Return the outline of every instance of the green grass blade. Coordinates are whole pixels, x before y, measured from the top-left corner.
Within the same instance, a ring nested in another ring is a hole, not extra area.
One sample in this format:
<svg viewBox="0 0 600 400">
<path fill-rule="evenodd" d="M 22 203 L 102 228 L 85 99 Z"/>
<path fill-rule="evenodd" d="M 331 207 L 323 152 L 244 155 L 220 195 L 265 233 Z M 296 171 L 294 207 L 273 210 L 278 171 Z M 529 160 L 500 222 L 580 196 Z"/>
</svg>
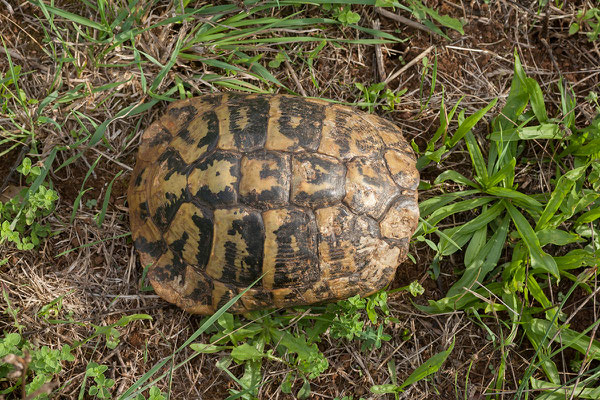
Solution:
<svg viewBox="0 0 600 400">
<path fill-rule="evenodd" d="M 514 176 L 516 163 L 516 160 L 513 156 L 508 163 L 504 165 L 501 169 L 490 177 L 487 184 L 491 187 L 495 186 L 504 180 L 508 183 L 507 181 L 511 181 Z"/>
<path fill-rule="evenodd" d="M 108 186 L 105 194 L 103 203 L 101 211 L 97 219 L 97 226 L 101 226 L 104 220 L 107 210 L 113 185 L 115 180 L 124 172 L 121 169 L 111 181 Z"/>
<path fill-rule="evenodd" d="M 554 123 L 543 123 L 536 126 L 527 126 L 517 130 L 519 139 L 526 140 L 554 139 L 562 139 L 564 138 L 563 134 L 560 130 L 559 125 Z"/>
<path fill-rule="evenodd" d="M 73 210 L 70 219 L 69 224 L 72 224 L 74 220 L 79 207 L 80 201 L 82 197 L 90 188 L 84 190 L 85 184 L 99 162 L 102 156 L 98 156 L 97 158 L 88 170 L 85 176 L 78 194 L 73 204 Z"/>
<path fill-rule="evenodd" d="M 536 299 L 545 310 L 546 320 L 552 321 L 556 318 L 557 310 L 552 304 L 532 274 L 527 276 L 527 289 L 532 296 Z"/>
<path fill-rule="evenodd" d="M 491 195 L 512 200 L 520 204 L 524 207 L 532 209 L 541 212 L 543 206 L 540 202 L 529 196 L 523 193 L 519 192 L 515 190 L 502 187 L 490 187 L 485 192 Z"/>
<path fill-rule="evenodd" d="M 45 5 L 45 7 L 49 12 L 66 19 L 72 22 L 73 24 L 86 26 L 100 31 L 110 33 L 103 25 L 76 14 L 51 6 Z M 41 6 L 37 0 L 32 0 L 32 3 L 38 6 Z"/>
<path fill-rule="evenodd" d="M 109 124 L 114 121 L 120 118 L 127 116 L 132 116 L 143 113 L 153 107 L 160 100 L 152 99 L 145 103 L 137 104 L 132 104 L 123 109 L 117 113 L 117 115 L 104 121 L 103 123 L 99 125 L 90 139 L 88 146 L 91 147 L 98 143 L 102 138 Z M 165 94 L 167 95 L 171 94 L 176 90 L 176 87 L 175 87 Z"/>
<path fill-rule="evenodd" d="M 502 254 L 507 236 L 510 219 L 506 214 L 499 226 L 494 232 L 481 251 L 480 255 L 472 260 L 472 262 L 467 264 L 465 271 L 461 277 L 448 291 L 446 295 L 449 298 L 464 293 L 464 288 L 472 288 L 476 281 L 483 282 L 488 273 L 492 271 L 497 265 Z"/>
<path fill-rule="evenodd" d="M 427 360 L 413 371 L 413 373 L 397 388 L 400 390 L 412 384 L 421 380 L 434 373 L 438 371 L 446 360 L 453 350 L 455 342 L 453 341 L 448 349 L 436 354 Z"/>
<path fill-rule="evenodd" d="M 119 397 L 119 400 L 130 400 L 136 398 L 142 392 L 147 389 L 160 379 L 160 377 L 149 384 L 143 385 L 147 381 L 167 363 L 171 361 L 175 356 L 179 352 L 186 348 L 191 344 L 210 327 L 236 302 L 253 286 L 261 280 L 263 276 L 261 276 L 249 286 L 230 300 L 204 322 L 180 347 L 175 350 L 171 356 L 167 357 L 156 364 L 133 384 L 128 390 Z M 197 352 L 193 355 L 202 354 Z M 185 364 L 182 363 L 178 366 L 185 365 Z"/>
<path fill-rule="evenodd" d="M 526 78 L 524 83 L 530 99 L 531 107 L 538 121 L 543 124 L 548 121 L 548 117 L 541 89 L 538 83 L 534 79 L 530 78 Z"/>
<path fill-rule="evenodd" d="M 534 269 L 539 269 L 547 272 L 551 274 L 556 278 L 559 279 L 559 273 L 557 265 L 553 258 L 542 250 L 538 239 L 533 229 L 527 220 L 508 200 L 505 204 L 507 209 L 520 236 L 528 249 L 531 260 L 531 264 Z"/>
<path fill-rule="evenodd" d="M 450 180 L 456 183 L 477 188 L 479 188 L 479 185 L 465 177 L 465 176 L 453 170 L 447 170 L 443 172 L 435 179 L 434 184 L 439 184 L 445 182 L 446 180 Z"/>
<path fill-rule="evenodd" d="M 600 207 L 596 208 L 594 208 L 586 212 L 579 217 L 575 222 L 577 224 L 581 224 L 590 223 L 600 218 Z"/>
<path fill-rule="evenodd" d="M 535 232 L 539 240 L 542 247 L 548 244 L 552 244 L 560 246 L 564 246 L 568 244 L 573 243 L 584 241 L 577 233 L 569 232 L 557 229 L 548 228 L 541 230 Z"/>
<path fill-rule="evenodd" d="M 575 183 L 587 169 L 587 165 L 570 171 L 560 177 L 553 192 L 536 225 L 535 230 L 538 231 L 550 227 L 556 227 L 556 224 L 552 225 L 548 225 L 551 219 L 559 208 Z"/>
<path fill-rule="evenodd" d="M 468 132 L 474 127 L 476 123 L 480 121 L 489 110 L 497 103 L 498 99 L 496 98 L 490 102 L 487 106 L 480 110 L 479 110 L 472 115 L 466 118 L 449 141 L 448 147 L 452 147 L 456 145 L 460 139 L 462 139 L 465 135 Z"/>
<path fill-rule="evenodd" d="M 474 209 L 488 203 L 494 199 L 491 197 L 480 197 L 480 198 L 464 200 L 459 202 L 444 206 L 439 208 L 433 212 L 431 214 L 427 220 L 425 221 L 431 225 L 436 225 L 438 222 L 451 215 L 460 212 L 462 212 Z"/>
<path fill-rule="evenodd" d="M 566 385 L 556 384 L 531 377 L 530 380 L 532 390 L 543 391 L 543 395 L 536 397 L 536 399 L 543 400 L 562 400 L 572 398 L 581 400 L 586 399 L 595 400 L 600 399 L 600 387 L 590 388 L 580 382 L 578 385 Z M 597 379 L 599 374 L 597 373 L 593 375 Z"/>
<path fill-rule="evenodd" d="M 474 136 L 471 131 L 467 131 L 465 135 L 465 139 L 467 147 L 473 166 L 475 170 L 476 176 L 483 186 L 488 186 L 488 173 L 485 161 L 481 152 L 481 150 Z"/>
<path fill-rule="evenodd" d="M 533 319 L 532 321 L 531 328 L 534 333 L 541 336 L 547 332 L 549 338 L 552 338 L 558 334 L 560 338 L 560 342 L 563 348 L 571 347 L 583 355 L 586 355 L 588 359 L 600 360 L 600 340 L 590 338 L 586 333 L 593 330 L 594 326 L 600 324 L 600 319 L 594 322 L 581 333 L 565 327 L 564 326 L 558 327 L 550 321 L 539 319 Z"/>
</svg>

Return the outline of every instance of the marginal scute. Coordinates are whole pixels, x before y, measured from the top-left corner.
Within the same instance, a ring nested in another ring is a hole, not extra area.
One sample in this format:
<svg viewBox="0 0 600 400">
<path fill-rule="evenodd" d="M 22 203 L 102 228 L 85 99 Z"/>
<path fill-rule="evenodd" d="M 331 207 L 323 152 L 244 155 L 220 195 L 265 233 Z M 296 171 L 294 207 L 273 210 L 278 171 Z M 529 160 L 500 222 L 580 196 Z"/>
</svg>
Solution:
<svg viewBox="0 0 600 400">
<path fill-rule="evenodd" d="M 173 137 L 169 131 L 163 127 L 161 123 L 158 121 L 144 131 L 138 152 L 138 160 L 153 163 L 161 156 L 168 147 Z"/>
<path fill-rule="evenodd" d="M 219 136 L 219 124 L 218 119 L 215 113 L 211 111 L 207 111 L 194 117 L 186 126 L 178 132 L 171 142 L 171 146 L 177 150 L 187 164 L 191 164 L 216 146 L 217 140 Z"/>
<path fill-rule="evenodd" d="M 245 154 L 241 160 L 241 176 L 239 188 L 240 201 L 244 203 L 263 209 L 269 209 L 278 206 L 282 206 L 288 203 L 290 190 L 290 156 L 284 153 L 262 151 Z"/>
<path fill-rule="evenodd" d="M 244 207 L 236 207 L 228 209 L 218 209 L 214 211 L 214 228 L 212 250 L 210 259 L 206 268 L 206 273 L 213 278 L 225 282 L 231 282 L 238 286 L 248 286 L 260 277 L 262 273 L 264 237 L 265 237 L 263 221 L 260 213 Z"/>
<path fill-rule="evenodd" d="M 240 175 L 239 154 L 234 153 L 217 151 L 205 158 L 193 168 L 189 174 L 187 182 L 190 193 L 200 201 L 212 205 L 219 205 L 234 204 L 237 200 L 237 190 L 238 180 Z"/>
<path fill-rule="evenodd" d="M 391 174 L 393 179 L 400 188 L 407 190 L 416 190 L 419 183 L 419 172 L 413 167 L 415 162 L 411 157 L 404 152 L 389 149 L 384 152 L 385 161 Z"/>
<path fill-rule="evenodd" d="M 410 238 L 417 227 L 419 218 L 419 209 L 414 196 L 402 196 L 397 199 L 380 222 L 380 229 L 383 237 L 399 240 L 407 238 Z"/>
<path fill-rule="evenodd" d="M 345 194 L 344 187 L 345 167 L 338 161 L 334 158 L 314 153 L 302 153 L 292 156 L 292 179 L 291 196 L 290 201 L 295 204 L 307 207 L 321 207 L 340 202 Z"/>
<path fill-rule="evenodd" d="M 192 266 L 185 265 L 179 257 L 168 249 L 156 262 L 149 270 L 148 276 L 155 292 L 168 301 L 175 304 L 191 313 L 209 314 L 215 311 L 211 304 L 213 288 L 212 282 L 203 275 L 194 270 Z"/>
<path fill-rule="evenodd" d="M 187 184 L 186 173 L 187 166 L 176 151 L 169 149 L 159 158 L 160 162 L 155 168 L 154 173 L 148 181 L 148 210 L 154 222 L 159 228 L 163 232 L 167 229 L 175 215 L 180 205 L 185 201 Z"/>
<path fill-rule="evenodd" d="M 162 122 L 165 129 L 174 134 L 186 128 L 189 124 L 197 115 L 199 110 L 198 106 L 199 106 L 198 102 L 193 99 L 187 99 L 180 102 L 173 103 L 168 107 L 166 111 L 170 118 L 163 118 Z"/>
<path fill-rule="evenodd" d="M 371 123 L 382 140 L 385 147 L 390 148 L 413 155 L 413 152 L 410 146 L 404 138 L 401 129 L 397 126 L 389 121 L 371 114 L 362 114 L 362 117 L 370 123 Z"/>
<path fill-rule="evenodd" d="M 203 209 L 192 203 L 183 203 L 179 208 L 168 231 L 164 235 L 165 240 L 172 251 L 180 257 L 183 261 L 189 265 L 193 265 L 198 269 L 204 269 L 208 262 L 212 244 L 212 213 L 207 209 Z"/>
<path fill-rule="evenodd" d="M 372 238 L 379 241 L 379 229 L 375 221 L 365 216 L 355 214 L 344 205 L 338 205 L 330 207 L 316 209 L 315 214 L 319 233 L 318 237 L 319 257 L 321 272 L 321 279 L 325 281 L 332 279 L 354 275 L 362 270 L 369 262 L 372 244 L 368 239 L 365 243 L 364 238 Z"/>
<path fill-rule="evenodd" d="M 264 275 L 262 280 L 264 288 L 269 289 L 287 287 L 296 287 L 311 284 L 319 279 L 317 247 L 317 231 L 315 219 L 312 215 L 300 209 L 294 208 L 268 210 L 262 214 L 265 228 L 265 238 L 264 257 L 262 271 Z"/>
<path fill-rule="evenodd" d="M 354 159 L 347 164 L 346 187 L 346 194 L 344 201 L 356 212 L 360 214 L 367 214 L 376 219 L 379 219 L 386 209 L 389 203 L 401 192 L 389 174 L 385 164 L 379 159 L 361 158 Z"/>
</svg>

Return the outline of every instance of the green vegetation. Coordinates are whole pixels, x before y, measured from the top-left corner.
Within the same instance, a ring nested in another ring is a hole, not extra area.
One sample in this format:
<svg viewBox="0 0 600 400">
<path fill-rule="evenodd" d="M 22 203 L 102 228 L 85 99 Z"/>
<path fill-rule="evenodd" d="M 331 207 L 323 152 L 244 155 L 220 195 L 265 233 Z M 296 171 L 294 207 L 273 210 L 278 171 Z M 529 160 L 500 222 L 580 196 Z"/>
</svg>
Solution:
<svg viewBox="0 0 600 400">
<path fill-rule="evenodd" d="M 443 298 L 424 304 L 423 296 L 416 299 L 418 309 L 431 314 L 460 312 L 480 327 L 480 331 L 499 357 L 488 364 L 493 381 L 486 389 L 488 398 L 501 398 L 509 379 L 517 382 L 513 398 L 562 399 L 566 398 L 599 399 L 600 343 L 597 339 L 597 272 L 600 250 L 600 107 L 595 91 L 577 97 L 565 80 L 550 84 L 558 90 L 556 103 L 542 90 L 544 74 L 528 77 L 517 55 L 508 98 L 487 99 L 487 106 L 472 112 L 464 99 L 445 105 L 445 88 L 437 75 L 444 56 L 440 51 L 416 64 L 414 92 L 361 75 L 374 46 L 388 46 L 388 69 L 403 66 L 407 39 L 396 29 L 371 27 L 372 5 L 403 13 L 426 27 L 434 41 L 464 33 L 465 22 L 427 6 L 432 2 L 376 0 L 249 1 L 196 4 L 187 0 L 155 10 L 155 1 L 110 2 L 104 1 L 60 2 L 33 0 L 26 4 L 39 28 L 31 42 L 41 60 L 53 60 L 41 89 L 25 58 L 9 46 L 14 37 L 1 37 L 6 69 L 0 72 L 0 165 L 11 164 L 13 176 L 0 204 L 0 249 L 0 273 L 20 274 L 19 258 L 34 258 L 47 237 L 60 237 L 61 249 L 50 248 L 45 256 L 72 275 L 86 257 L 106 256 L 85 274 L 105 277 L 101 285 L 85 286 L 103 306 L 101 310 L 62 305 L 69 295 L 82 289 L 71 286 L 50 303 L 20 304 L 10 294 L 15 282 L 1 278 L 3 331 L 0 337 L 0 397 L 42 399 L 60 396 L 67 386 L 79 398 L 115 399 L 119 385 L 104 358 L 129 345 L 121 332 L 152 317 L 133 310 L 148 303 L 129 303 L 121 285 L 131 271 L 115 260 L 131 252 L 126 233 L 110 231 L 127 225 L 126 206 L 116 206 L 118 186 L 127 175 L 132 150 L 152 111 L 161 103 L 216 90 L 302 94 L 348 103 L 411 125 L 430 113 L 439 113 L 439 126 L 431 137 L 424 132 L 413 144 L 420 170 L 437 176 L 422 183 L 421 223 L 414 237 L 420 266 L 428 262 L 431 280 L 450 279 L 451 284 Z M 391 303 L 392 293 L 401 290 L 419 296 L 425 290 L 416 282 L 406 287 L 322 306 L 236 316 L 227 313 L 228 304 L 209 318 L 182 321 L 200 325 L 192 335 L 167 337 L 154 325 L 147 329 L 174 349 L 168 356 L 148 356 L 148 347 L 134 383 L 121 386 L 118 399 L 170 399 L 175 372 L 203 358 L 229 383 L 228 398 L 255 399 L 267 384 L 298 399 L 310 398 L 316 387 L 334 373 L 328 346 L 351 347 L 361 358 L 389 350 L 385 380 L 365 381 L 372 395 L 395 396 L 419 384 L 436 391 L 435 376 L 457 352 L 458 339 L 438 343 L 400 376 L 398 351 L 418 343 L 420 332 L 405 328 L 394 338 L 391 331 L 404 317 Z M 600 32 L 600 11 L 594 8 L 579 11 L 568 33 L 596 43 Z M 79 329 L 80 339 L 39 346 L 36 335 L 59 328 Z M 351 81 L 323 69 L 323 59 L 333 64 L 356 61 Z M 465 398 L 473 361 L 469 361 L 466 375 L 456 371 L 456 398 Z M 71 198 L 59 191 L 58 175 L 79 190 Z M 583 126 L 579 109 L 582 100 L 596 116 Z M 408 117 L 395 115 L 408 101 L 416 105 Z M 172 313 L 158 324 L 175 325 Z M 121 248 L 114 252 L 101 246 L 107 242 Z M 595 317 L 578 320 L 582 310 Z M 99 313 L 100 320 L 88 319 L 87 313 Z M 367 377 L 369 368 L 360 367 L 358 373 Z M 122 307 L 120 314 L 111 308 L 120 302 Z M 81 168 L 81 174 L 60 174 Z M 360 394 L 339 400 L 359 400 Z M 36 286 L 27 276 L 25 286 Z"/>
<path fill-rule="evenodd" d="M 594 41 L 597 40 L 600 34 L 600 8 L 591 8 L 587 10 L 580 10 L 577 15 L 577 22 L 572 23 L 569 30 L 569 34 L 573 35 L 579 32 L 584 32 L 590 41 Z"/>
<path fill-rule="evenodd" d="M 463 139 L 471 161 L 471 179 L 454 169 L 447 169 L 435 179 L 434 185 L 445 193 L 420 202 L 422 221 L 415 237 L 429 245 L 436 253 L 430 271 L 435 278 L 439 275 L 442 260 L 463 248 L 464 269 L 444 298 L 418 308 L 431 313 L 464 310 L 484 324 L 486 319 L 501 318 L 508 332 L 488 332 L 502 349 L 503 359 L 497 367 L 495 389 L 501 391 L 507 371 L 506 357 L 523 333 L 536 351 L 535 359 L 526 372 L 515 398 L 522 398 L 529 389 L 561 385 L 559 369 L 552 357 L 568 347 L 577 351 L 583 359 L 576 371 L 580 380 L 578 390 L 596 392 L 593 369 L 586 373 L 592 360 L 600 359 L 600 342 L 587 335 L 596 324 L 579 333 L 569 328 L 572 317 L 563 313 L 562 309 L 578 286 L 587 293 L 586 302 L 593 298 L 595 291 L 592 284 L 600 257 L 600 163 L 598 117 L 588 127 L 576 128 L 573 112 L 576 105 L 573 96 L 564 83 L 559 81 L 561 108 L 555 117 L 549 117 L 540 87 L 536 81 L 526 76 L 517 55 L 510 94 L 498 117 L 492 121 L 488 148 L 483 151 L 471 130 L 497 101 L 466 118 L 462 111 L 457 117 L 458 127 L 452 136 L 448 135 L 449 122 L 455 114 L 458 104 L 448 114 L 442 109 L 440 127 L 419 158 L 421 168 L 432 162 L 438 162 Z M 539 165 L 554 172 L 548 184 L 549 191 L 531 193 L 520 190 L 516 177 L 517 170 Z M 548 153 L 541 159 L 532 158 L 525 141 L 548 140 Z M 438 228 L 447 218 L 465 213 L 471 214 L 467 222 L 443 229 Z M 561 279 L 573 281 L 566 292 L 557 292 Z M 539 369 L 543 370 L 548 383 L 532 377 Z M 561 398 L 557 391 L 543 398 Z"/>
<path fill-rule="evenodd" d="M 19 250 L 31 250 L 40 244 L 41 240 L 50 234 L 50 227 L 40 223 L 43 217 L 48 216 L 54 209 L 58 194 L 50 188 L 49 184 L 38 178 L 42 177 L 40 166 L 33 166 L 29 158 L 25 157 L 17 170 L 25 179 L 25 183 L 30 186 L 21 189 L 11 198 L 4 203 L 0 201 L 0 244 L 6 241 L 14 243 Z"/>
<path fill-rule="evenodd" d="M 0 390 L 0 394 L 7 394 L 21 389 L 25 395 L 39 394 L 35 399 L 48 399 L 53 386 L 49 385 L 54 375 L 61 371 L 63 362 L 71 362 L 75 359 L 71 352 L 71 347 L 65 343 L 60 350 L 54 350 L 44 346 L 38 349 L 32 349 L 30 344 L 23 340 L 22 336 L 17 333 L 9 333 L 0 337 L 0 357 L 3 361 L 0 365 L 0 382 L 7 380 L 18 382 L 7 389 Z M 32 376 L 28 380 L 28 374 Z"/>
</svg>

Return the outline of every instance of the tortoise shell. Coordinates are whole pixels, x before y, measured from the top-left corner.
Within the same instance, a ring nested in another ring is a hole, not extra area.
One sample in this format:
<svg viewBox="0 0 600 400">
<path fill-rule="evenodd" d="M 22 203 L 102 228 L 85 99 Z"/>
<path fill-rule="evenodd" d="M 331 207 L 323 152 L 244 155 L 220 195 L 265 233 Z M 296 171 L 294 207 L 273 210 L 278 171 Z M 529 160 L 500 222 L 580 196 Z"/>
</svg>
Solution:
<svg viewBox="0 0 600 400">
<path fill-rule="evenodd" d="M 380 290 L 393 279 L 397 265 L 406 258 L 410 238 L 418 223 L 417 187 L 419 180 L 413 152 L 396 126 L 382 118 L 349 108 L 319 100 L 282 95 L 253 95 L 226 94 L 197 97 L 172 103 L 164 116 L 152 124 L 143 134 L 128 193 L 130 220 L 134 243 L 154 288 L 160 296 L 192 313 L 211 314 L 254 282 L 259 280 L 229 311 L 240 312 L 271 307 L 283 307 L 339 300 L 358 294 L 364 296 Z"/>
</svg>

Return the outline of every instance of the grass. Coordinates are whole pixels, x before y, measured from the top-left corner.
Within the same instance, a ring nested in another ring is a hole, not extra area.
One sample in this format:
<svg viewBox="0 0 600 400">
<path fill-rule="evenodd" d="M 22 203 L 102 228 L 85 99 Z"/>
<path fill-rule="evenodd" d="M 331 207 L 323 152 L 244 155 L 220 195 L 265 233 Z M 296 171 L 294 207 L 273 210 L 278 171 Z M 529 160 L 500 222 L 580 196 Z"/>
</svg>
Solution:
<svg viewBox="0 0 600 400">
<path fill-rule="evenodd" d="M 595 54 L 597 12 L 585 2 L 580 8 L 553 2 L 546 24 L 559 43 L 550 48 L 560 73 L 528 44 L 544 26 L 535 3 L 531 10 L 511 4 L 504 15 L 492 7 L 477 10 L 450 2 L 434 9 L 428 1 L 254 1 L 208 4 L 183 1 L 171 6 L 148 1 L 32 1 L 10 9 L 2 16 L 0 74 L 0 225 L 0 285 L 4 302 L 0 319 L 0 398 L 77 398 L 164 399 L 174 397 L 243 398 L 440 398 L 539 399 L 599 398 L 600 343 L 597 337 L 600 194 L 600 107 L 597 96 L 599 71 L 585 54 Z M 210 318 L 191 317 L 165 304 L 145 288 L 144 274 L 136 264 L 127 225 L 125 191 L 140 134 L 169 101 L 214 91 L 281 92 L 323 98 L 376 112 L 401 125 L 419 158 L 422 221 L 411 245 L 412 261 L 401 266 L 394 286 L 366 299 L 354 298 L 335 304 L 232 316 L 225 307 Z M 410 29 L 375 12 L 374 3 L 413 21 Z M 483 11 L 506 24 L 489 31 L 478 25 Z M 396 78 L 386 81 L 409 60 L 417 60 Z M 383 76 L 376 70 L 377 59 L 383 60 Z"/>
</svg>

